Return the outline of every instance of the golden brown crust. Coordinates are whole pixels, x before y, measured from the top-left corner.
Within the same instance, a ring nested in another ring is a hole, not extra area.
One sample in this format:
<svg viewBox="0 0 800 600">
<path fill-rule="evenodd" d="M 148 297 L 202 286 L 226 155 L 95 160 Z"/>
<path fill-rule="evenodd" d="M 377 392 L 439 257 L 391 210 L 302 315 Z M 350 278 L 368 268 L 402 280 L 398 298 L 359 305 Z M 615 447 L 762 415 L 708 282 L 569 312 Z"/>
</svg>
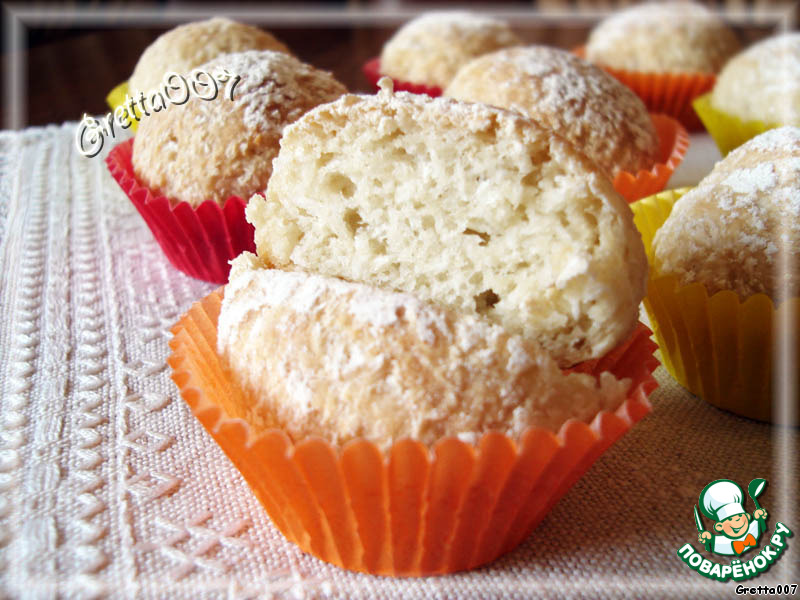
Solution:
<svg viewBox="0 0 800 600">
<path fill-rule="evenodd" d="M 624 399 L 630 381 L 619 381 L 606 372 L 598 381 L 588 375 L 564 375 L 545 351 L 484 321 L 421 302 L 414 297 L 306 273 L 259 269 L 254 256 L 245 254 L 236 259 L 219 318 L 219 352 L 257 403 L 248 408 L 247 420 L 259 431 L 278 426 L 298 441 L 314 434 L 339 445 L 359 436 L 369 439 L 384 449 L 400 438 L 410 437 L 431 445 L 443 436 L 457 435 L 470 442 L 491 429 L 517 437 L 532 425 L 555 431 L 569 418 L 590 421 L 599 410 L 616 408 Z"/>
<path fill-rule="evenodd" d="M 426 13 L 404 25 L 384 46 L 381 56 L 381 69 L 384 74 L 397 80 L 444 88 L 461 66 L 473 58 L 498 49 L 519 44 L 519 39 L 504 22 L 463 11 Z"/>
<path fill-rule="evenodd" d="M 566 51 L 542 46 L 528 46 L 501 50 L 477 58 L 462 67 L 443 94 L 463 101 L 480 102 L 520 112 L 556 132 L 579 148 L 612 178 L 620 170 L 636 173 L 641 169 L 650 169 L 657 160 L 658 144 L 657 134 L 644 104 L 632 91 L 604 71 Z"/>
<path fill-rule="evenodd" d="M 139 59 L 129 82 L 129 88 L 134 95 L 138 92 L 148 93 L 160 86 L 165 73 L 169 71 L 185 74 L 222 54 L 255 50 L 270 50 L 289 53 L 288 48 L 269 33 L 258 28 L 219 17 L 181 25 L 163 34 L 147 47 Z"/>
<path fill-rule="evenodd" d="M 784 127 L 760 135 L 737 149 L 717 164 L 710 174 L 696 187 L 677 201 L 671 214 L 654 238 L 655 266 L 657 274 L 674 274 L 684 286 L 693 282 L 702 282 L 710 295 L 722 290 L 734 290 L 743 300 L 754 294 L 765 293 L 776 301 L 789 297 L 800 296 L 800 128 Z"/>
<path fill-rule="evenodd" d="M 711 74 L 718 73 L 727 60 L 739 50 L 740 46 L 735 35 L 722 19 L 703 6 L 692 2 L 641 3 L 618 12 L 601 22 L 591 33 L 586 46 L 586 57 L 593 62 L 618 69 L 660 73 L 671 72 L 693 72 Z"/>
<path fill-rule="evenodd" d="M 134 142 L 133 167 L 141 182 L 156 193 L 196 205 L 208 199 L 221 203 L 233 194 L 247 199 L 251 194 L 265 188 L 272 172 L 272 160 L 277 155 L 283 128 L 317 105 L 334 100 L 347 90 L 327 72 L 317 70 L 284 53 L 269 51 L 251 51 L 243 53 L 224 55 L 202 66 L 209 74 L 223 67 L 243 78 L 233 90 L 233 102 L 220 92 L 215 100 L 204 100 L 192 95 L 184 105 L 170 105 L 167 109 L 142 118 Z"/>
</svg>

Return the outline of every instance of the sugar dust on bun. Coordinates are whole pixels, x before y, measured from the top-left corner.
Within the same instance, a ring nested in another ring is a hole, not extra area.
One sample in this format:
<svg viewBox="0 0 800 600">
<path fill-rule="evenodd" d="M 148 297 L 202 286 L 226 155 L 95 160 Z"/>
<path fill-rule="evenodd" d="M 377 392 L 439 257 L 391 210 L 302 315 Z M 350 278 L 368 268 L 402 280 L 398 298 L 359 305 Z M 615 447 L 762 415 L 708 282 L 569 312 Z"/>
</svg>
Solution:
<svg viewBox="0 0 800 600">
<path fill-rule="evenodd" d="M 161 35 L 144 50 L 129 81 L 129 87 L 132 91 L 148 93 L 160 86 L 165 73 L 171 71 L 184 75 L 222 54 L 241 52 L 252 50 L 270 50 L 289 53 L 288 48 L 269 33 L 258 28 L 219 17 L 181 25 Z"/>
<path fill-rule="evenodd" d="M 638 305 L 645 292 L 646 262 L 641 238 L 633 223 L 631 210 L 596 166 L 559 137 L 520 114 L 483 105 L 391 91 L 391 83 L 384 79 L 381 93 L 371 96 L 348 95 L 312 111 L 286 129 L 265 197 L 257 194 L 248 202 L 247 219 L 254 225 L 258 255 L 266 265 L 311 271 L 407 293 L 466 314 L 481 315 L 514 334 L 532 337 L 564 366 L 603 355 L 627 337 L 637 323 Z"/>
<path fill-rule="evenodd" d="M 235 259 L 218 322 L 218 350 L 243 388 L 250 391 L 255 403 L 247 408 L 247 421 L 259 431 L 279 426 L 297 441 L 315 435 L 338 445 L 362 436 L 384 449 L 405 436 L 431 445 L 442 437 L 458 435 L 469 442 L 490 429 L 517 437 L 532 425 L 555 431 L 569 418 L 590 421 L 600 410 L 616 408 L 623 401 L 630 382 L 605 373 L 597 380 L 588 374 L 563 374 L 551 357 L 534 343 L 527 342 L 482 319 L 456 313 L 403 294 L 303 272 L 289 272 L 260 268 L 254 256 L 246 253 Z"/>
<path fill-rule="evenodd" d="M 613 14 L 599 24 L 591 33 L 585 50 L 587 59 L 595 63 L 618 69 L 662 73 L 670 72 L 717 73 L 731 56 L 738 52 L 740 45 L 734 33 L 721 18 L 702 5 L 690 2 L 655 2 L 636 5 Z"/>
<path fill-rule="evenodd" d="M 603 70 L 566 51 L 542 46 L 531 46 L 505 49 L 476 58 L 461 68 L 443 94 L 462 101 L 485 103 L 520 112 L 558 133 L 579 148 L 611 177 L 621 170 L 635 173 L 656 163 L 659 143 L 655 128 L 644 104 L 632 91 Z"/>
<path fill-rule="evenodd" d="M 800 33 L 790 33 L 769 38 L 753 45 L 730 60 L 720 74 L 712 92 L 711 103 L 717 109 L 746 121 L 760 121 L 772 124 L 800 126 Z"/>
<path fill-rule="evenodd" d="M 734 290 L 742 301 L 754 294 L 765 293 L 775 301 L 800 295 L 800 127 L 782 127 L 757 136 L 727 155 L 700 184 L 677 201 L 669 217 L 654 237 L 655 269 L 661 275 L 674 274 L 683 285 L 695 282 L 703 283 L 710 295 L 722 290 Z"/>
<path fill-rule="evenodd" d="M 208 199 L 223 203 L 231 194 L 245 198 L 265 188 L 272 172 L 272 159 L 278 154 L 280 138 L 284 128 L 315 106 L 334 100 L 347 91 L 330 73 L 318 70 L 282 52 L 266 51 L 250 51 L 241 53 L 223 55 L 204 65 L 204 70 L 211 73 L 223 68 L 243 77 L 233 90 L 233 101 L 220 92 L 215 100 L 204 100 L 193 94 L 184 105 L 169 105 L 167 109 L 143 117 L 134 140 L 133 157 L 134 170 L 141 183 L 155 192 L 196 205 Z"/>
<path fill-rule="evenodd" d="M 395 80 L 441 87 L 446 86 L 461 66 L 473 58 L 500 48 L 517 45 L 521 42 L 505 22 L 465 11 L 426 13 L 409 22 L 399 29 L 383 48 L 381 56 L 381 72 Z"/>
</svg>

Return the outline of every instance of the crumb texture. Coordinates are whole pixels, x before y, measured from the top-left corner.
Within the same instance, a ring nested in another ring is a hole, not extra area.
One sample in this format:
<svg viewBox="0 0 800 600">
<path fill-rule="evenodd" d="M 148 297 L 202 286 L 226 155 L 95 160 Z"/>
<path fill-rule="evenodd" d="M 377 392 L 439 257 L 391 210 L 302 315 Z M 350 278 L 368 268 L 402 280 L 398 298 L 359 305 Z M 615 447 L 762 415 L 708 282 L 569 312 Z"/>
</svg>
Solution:
<svg viewBox="0 0 800 600">
<path fill-rule="evenodd" d="M 215 100 L 204 100 L 192 94 L 184 105 L 168 104 L 166 109 L 143 117 L 134 140 L 133 164 L 137 177 L 154 192 L 196 205 L 208 199 L 223 203 L 231 194 L 245 198 L 265 188 L 272 172 L 272 161 L 279 151 L 279 141 L 285 126 L 295 121 L 310 109 L 322 103 L 334 100 L 347 91 L 329 72 L 318 70 L 285 53 L 270 51 L 249 51 L 223 55 L 203 66 L 210 74 L 224 68 L 243 77 L 234 89 L 232 101 L 221 90 Z"/>
<path fill-rule="evenodd" d="M 710 174 L 694 189 L 677 201 L 671 214 L 654 238 L 655 263 L 657 274 L 675 274 L 683 285 L 695 282 L 702 282 L 710 295 L 722 290 L 734 290 L 743 300 L 754 294 L 765 293 L 777 302 L 788 297 L 800 296 L 800 128 L 784 127 L 767 132 L 742 145 L 717 164 Z"/>
<path fill-rule="evenodd" d="M 555 431 L 570 417 L 588 422 L 600 410 L 617 408 L 624 399 L 630 382 L 605 373 L 597 380 L 587 374 L 564 375 L 544 350 L 484 320 L 424 303 L 414 297 L 316 275 L 260 268 L 254 255 L 245 254 L 236 259 L 218 322 L 218 351 L 241 384 L 250 391 L 255 404 L 247 408 L 247 420 L 258 430 L 280 426 L 297 441 L 314 434 L 339 445 L 359 436 L 369 439 L 385 449 L 401 438 L 410 437 L 431 445 L 443 436 L 456 435 L 470 440 L 491 429 L 517 437 L 532 425 Z"/>
<path fill-rule="evenodd" d="M 639 4 L 618 12 L 601 22 L 591 33 L 586 46 L 587 59 L 613 68 L 649 72 L 694 72 L 712 74 L 718 73 L 727 60 L 739 50 L 740 45 L 736 36 L 721 18 L 702 5 L 691 2 L 664 2 Z"/>
<path fill-rule="evenodd" d="M 790 33 L 769 38 L 754 45 L 732 59 L 721 72 L 712 92 L 711 101 L 713 106 L 746 121 L 756 120 L 772 124 L 790 125 L 800 127 L 800 33 Z"/>
<path fill-rule="evenodd" d="M 650 169 L 656 161 L 659 144 L 657 134 L 644 104 L 632 91 L 603 70 L 566 51 L 542 46 L 531 46 L 500 50 L 477 58 L 462 67 L 443 94 L 463 101 L 480 102 L 520 112 L 558 133 L 583 151 L 612 178 L 620 170 L 636 173 L 641 169 Z"/>
<path fill-rule="evenodd" d="M 416 295 L 421 299 L 500 324 L 510 332 L 534 338 L 564 366 L 603 355 L 633 331 L 644 292 L 646 264 L 640 235 L 633 225 L 631 210 L 596 166 L 561 139 L 519 114 L 483 105 L 384 90 L 376 96 L 347 96 L 311 111 L 285 131 L 266 195 L 253 195 L 247 207 L 247 219 L 255 226 L 258 255 L 265 265 L 315 272 Z"/>
<path fill-rule="evenodd" d="M 252 50 L 270 50 L 289 53 L 288 48 L 271 34 L 258 28 L 219 17 L 181 25 L 161 35 L 145 49 L 136 65 L 129 81 L 129 87 L 132 92 L 143 92 L 148 93 L 160 86 L 164 74 L 169 71 L 185 74 L 222 54 L 241 52 Z"/>
<path fill-rule="evenodd" d="M 381 69 L 384 74 L 397 80 L 445 88 L 460 67 L 473 58 L 501 48 L 517 45 L 521 42 L 505 22 L 464 11 L 429 12 L 411 21 L 398 30 L 383 48 L 381 56 Z"/>
</svg>

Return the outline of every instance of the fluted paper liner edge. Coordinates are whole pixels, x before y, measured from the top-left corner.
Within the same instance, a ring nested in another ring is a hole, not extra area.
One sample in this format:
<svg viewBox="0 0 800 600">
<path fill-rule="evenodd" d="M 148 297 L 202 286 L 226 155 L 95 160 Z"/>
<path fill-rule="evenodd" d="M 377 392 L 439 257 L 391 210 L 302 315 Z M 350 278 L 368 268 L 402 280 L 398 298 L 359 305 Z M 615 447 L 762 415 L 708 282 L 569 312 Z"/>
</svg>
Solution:
<svg viewBox="0 0 800 600">
<path fill-rule="evenodd" d="M 615 188 L 629 203 L 654 194 L 663 190 L 675 170 L 680 164 L 687 151 L 690 141 L 688 131 L 675 119 L 665 114 L 651 114 L 650 116 L 657 133 L 659 145 L 657 162 L 649 169 L 641 170 L 635 174 L 625 171 L 618 172 L 613 182 Z"/>
<path fill-rule="evenodd" d="M 222 206 L 212 200 L 208 200 L 195 207 L 187 202 L 172 201 L 165 196 L 153 194 L 148 188 L 139 183 L 134 173 L 131 160 L 134 139 L 130 139 L 117 145 L 109 154 L 106 160 L 109 171 L 144 219 L 162 250 L 173 266 L 190 276 L 209 282 L 221 284 L 227 282 L 230 268 L 229 261 L 245 251 L 255 252 L 254 229 L 245 219 L 246 200 L 236 196 L 229 197 Z"/>
<path fill-rule="evenodd" d="M 650 112 L 661 113 L 674 117 L 690 131 L 702 131 L 703 125 L 693 109 L 692 101 L 699 96 L 711 90 L 716 82 L 716 75 L 696 72 L 676 72 L 660 73 L 618 69 L 602 64 L 598 65 L 636 93 L 645 104 Z M 573 49 L 573 53 L 585 59 L 585 45 Z"/>
<path fill-rule="evenodd" d="M 673 204 L 690 189 L 684 188 L 657 194 L 633 204 L 634 221 L 642 235 L 651 268 L 647 294 L 644 303 L 659 346 L 663 364 L 674 378 L 691 392 L 717 407 L 753 419 L 770 422 L 775 420 L 773 405 L 779 373 L 775 356 L 774 324 L 792 322 L 784 317 L 790 312 L 800 316 L 800 298 L 787 299 L 776 308 L 770 298 L 764 294 L 757 294 L 742 302 L 734 291 L 720 291 L 710 297 L 701 283 L 681 286 L 674 276 L 660 276 L 652 271 L 652 241 L 656 232 L 670 214 Z M 800 323 L 794 318 L 796 333 L 787 332 L 798 346 L 795 356 L 800 356 Z M 800 406 L 800 398 L 794 398 L 795 402 Z"/>
<path fill-rule="evenodd" d="M 714 107 L 711 101 L 711 94 L 709 93 L 696 98 L 693 102 L 694 109 L 697 114 L 719 149 L 721 154 L 725 156 L 731 151 L 752 138 L 780 125 L 767 123 L 762 121 L 745 121 L 733 115 L 727 113 Z"/>
<path fill-rule="evenodd" d="M 301 549 L 340 567 L 374 574 L 416 576 L 446 573 L 477 567 L 511 550 L 527 537 L 555 503 L 588 468 L 616 440 L 651 410 L 647 396 L 657 385 L 651 374 L 657 364 L 649 330 L 641 324 L 626 342 L 602 359 L 578 366 L 577 371 L 599 372 L 608 368 L 634 380 L 628 398 L 615 412 L 600 412 L 590 424 L 570 421 L 556 434 L 540 429 L 530 428 L 518 441 L 496 432 L 486 433 L 475 447 L 452 437 L 439 440 L 431 449 L 412 439 L 399 440 L 384 454 L 369 440 L 353 440 L 339 449 L 316 437 L 293 443 L 283 431 L 273 429 L 256 436 L 252 428 L 238 416 L 246 399 L 216 355 L 216 326 L 223 291 L 218 290 L 195 304 L 172 329 L 170 365 L 181 395 L 197 417 L 243 475 L 278 529 Z"/>
</svg>

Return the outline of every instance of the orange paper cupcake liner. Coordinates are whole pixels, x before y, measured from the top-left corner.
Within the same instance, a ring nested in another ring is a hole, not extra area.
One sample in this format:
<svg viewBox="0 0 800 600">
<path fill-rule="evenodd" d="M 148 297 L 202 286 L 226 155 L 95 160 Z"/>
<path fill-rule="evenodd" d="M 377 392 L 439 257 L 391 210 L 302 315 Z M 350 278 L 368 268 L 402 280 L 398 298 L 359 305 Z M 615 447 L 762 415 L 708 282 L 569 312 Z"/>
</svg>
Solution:
<svg viewBox="0 0 800 600">
<path fill-rule="evenodd" d="M 703 125 L 693 109 L 692 101 L 699 96 L 711 90 L 716 82 L 716 76 L 702 73 L 658 73 L 616 69 L 602 64 L 598 65 L 635 92 L 645 104 L 650 112 L 666 114 L 677 119 L 690 131 L 702 131 Z M 574 49 L 573 53 L 586 59 L 584 45 Z"/>
<path fill-rule="evenodd" d="M 689 136 L 685 128 L 675 119 L 669 116 L 660 114 L 651 114 L 651 119 L 656 130 L 659 142 L 658 161 L 648 170 L 641 170 L 635 174 L 624 171 L 618 172 L 613 181 L 614 188 L 630 203 L 661 191 L 665 188 L 674 171 L 681 163 L 689 146 Z"/>
<path fill-rule="evenodd" d="M 230 268 L 229 261 L 245 251 L 255 252 L 254 229 L 245 219 L 246 201 L 236 196 L 229 197 L 222 206 L 212 200 L 208 200 L 195 207 L 187 202 L 179 202 L 154 194 L 137 180 L 132 165 L 133 138 L 117 145 L 109 154 L 106 160 L 109 171 L 144 219 L 164 253 L 173 266 L 190 276 L 214 283 L 227 283 Z"/>
<path fill-rule="evenodd" d="M 735 116 L 715 108 L 711 102 L 711 93 L 697 97 L 693 102 L 694 109 L 718 147 L 724 157 L 732 150 L 756 136 L 769 130 L 781 126 L 777 124 L 772 124 L 761 121 L 744 121 Z"/>
<path fill-rule="evenodd" d="M 426 94 L 432 97 L 436 97 L 441 96 L 443 91 L 440 87 L 397 80 L 393 79 L 394 91 L 405 91 L 418 94 Z M 383 76 L 380 71 L 380 58 L 376 57 L 368 61 L 363 65 L 362 70 L 369 83 L 374 87 L 375 91 L 379 90 L 378 82 Z"/>
<path fill-rule="evenodd" d="M 651 271 L 647 295 L 644 301 L 661 353 L 663 363 L 672 376 L 687 389 L 716 407 L 756 420 L 771 422 L 776 420 L 777 383 L 782 375 L 776 353 L 776 330 L 779 323 L 793 328 L 784 332 L 794 345 L 794 372 L 800 365 L 800 298 L 787 299 L 776 308 L 770 298 L 764 294 L 757 294 L 743 301 L 732 291 L 720 291 L 710 297 L 701 283 L 681 286 L 674 276 L 659 276 Z M 675 203 L 689 188 L 661 193 L 632 204 L 635 222 L 641 233 L 652 266 L 652 241 L 656 232 L 669 215 Z M 795 390 L 793 415 L 800 413 L 800 394 Z"/>
<path fill-rule="evenodd" d="M 304 551 L 343 568 L 374 574 L 416 576 L 446 573 L 477 567 L 511 550 L 524 540 L 564 493 L 610 445 L 650 411 L 647 396 L 657 385 L 651 374 L 657 363 L 649 330 L 641 324 L 626 342 L 602 359 L 578 366 L 576 370 L 595 374 L 606 369 L 633 380 L 628 399 L 614 412 L 600 412 L 590 424 L 570 420 L 557 434 L 532 427 L 518 441 L 496 432 L 486 433 L 475 447 L 452 437 L 441 439 L 431 448 L 411 439 L 399 440 L 385 453 L 363 438 L 349 442 L 340 449 L 316 437 L 294 443 L 283 431 L 272 429 L 257 435 L 243 418 L 247 398 L 216 355 L 216 326 L 222 298 L 221 289 L 195 304 L 172 329 L 170 365 L 180 393 L 200 421 L 241 472 L 280 532 Z"/>
</svg>

